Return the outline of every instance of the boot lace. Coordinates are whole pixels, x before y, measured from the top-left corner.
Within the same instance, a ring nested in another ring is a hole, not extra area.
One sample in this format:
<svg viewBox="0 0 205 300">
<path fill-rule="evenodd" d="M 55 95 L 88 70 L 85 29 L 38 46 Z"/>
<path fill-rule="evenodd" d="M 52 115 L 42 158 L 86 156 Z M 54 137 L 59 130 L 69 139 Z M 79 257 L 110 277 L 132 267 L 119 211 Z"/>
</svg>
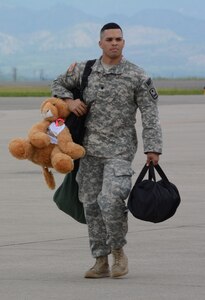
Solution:
<svg viewBox="0 0 205 300">
<path fill-rule="evenodd" d="M 123 252 L 120 250 L 122 249 L 118 250 L 115 250 L 114 254 L 114 258 L 115 262 L 114 260 L 114 265 L 119 265 L 122 257 L 123 257 Z"/>
</svg>

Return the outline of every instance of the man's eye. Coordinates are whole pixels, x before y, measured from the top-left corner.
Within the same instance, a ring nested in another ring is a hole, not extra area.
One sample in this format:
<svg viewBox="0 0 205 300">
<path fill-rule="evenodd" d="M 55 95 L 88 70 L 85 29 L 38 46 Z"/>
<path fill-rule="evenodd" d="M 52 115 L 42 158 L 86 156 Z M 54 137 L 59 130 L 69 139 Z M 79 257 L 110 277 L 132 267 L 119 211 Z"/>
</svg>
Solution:
<svg viewBox="0 0 205 300">
<path fill-rule="evenodd" d="M 111 38 L 107 38 L 106 41 L 108 42 L 112 42 L 114 39 L 117 43 L 118 42 L 122 41 L 122 38 L 115 38 L 117 39 Z"/>
</svg>

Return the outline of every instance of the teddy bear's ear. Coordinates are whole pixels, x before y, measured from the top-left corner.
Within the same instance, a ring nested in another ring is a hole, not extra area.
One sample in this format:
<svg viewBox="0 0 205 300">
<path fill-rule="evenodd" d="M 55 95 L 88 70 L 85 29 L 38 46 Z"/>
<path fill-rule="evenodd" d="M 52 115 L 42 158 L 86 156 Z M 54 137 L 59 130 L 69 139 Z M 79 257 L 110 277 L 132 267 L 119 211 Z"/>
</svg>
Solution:
<svg viewBox="0 0 205 300">
<path fill-rule="evenodd" d="M 49 102 L 51 103 L 55 103 L 57 100 L 57 98 L 49 98 L 45 100 L 44 100 L 41 105 L 40 107 L 41 111 L 42 109 L 45 105 L 46 104 Z"/>
<path fill-rule="evenodd" d="M 47 102 L 48 100 L 43 101 L 41 104 L 40 109 L 41 111 L 43 107 Z"/>
</svg>

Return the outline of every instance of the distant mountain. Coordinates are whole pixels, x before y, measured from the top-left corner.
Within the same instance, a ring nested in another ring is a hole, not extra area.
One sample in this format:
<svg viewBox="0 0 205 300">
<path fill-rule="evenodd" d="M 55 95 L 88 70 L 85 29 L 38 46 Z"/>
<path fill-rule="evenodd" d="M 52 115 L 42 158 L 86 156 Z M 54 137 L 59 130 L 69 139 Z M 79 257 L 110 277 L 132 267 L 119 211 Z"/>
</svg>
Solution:
<svg viewBox="0 0 205 300">
<path fill-rule="evenodd" d="M 17 35 L 39 31 L 44 30 L 48 30 L 56 33 L 60 30 L 65 29 L 80 23 L 88 22 L 94 22 L 101 21 L 101 19 L 87 14 L 77 9 L 67 5 L 63 4 L 59 4 L 47 9 L 37 10 L 31 10 L 31 9 L 18 6 L 12 7 L 7 6 L 1 7 L 0 12 L 0 32 L 13 35 Z"/>
<path fill-rule="evenodd" d="M 166 10 L 144 10 L 130 17 L 115 15 L 111 15 L 104 18 L 94 16 L 86 14 L 79 10 L 69 6 L 62 4 L 48 9 L 38 11 L 18 6 L 14 7 L 5 6 L 1 6 L 0 11 L 0 78 L 12 76 L 14 68 L 17 73 L 18 78 L 51 78 L 55 77 L 59 73 L 64 72 L 71 62 L 76 60 L 80 61 L 99 56 L 101 52 L 97 45 L 99 38 L 99 31 L 102 25 L 107 22 L 115 21 L 121 24 L 125 33 L 126 45 L 124 53 L 128 59 L 141 66 L 149 73 L 153 76 L 170 76 L 174 77 L 183 76 L 192 76 L 205 77 L 205 44 L 204 35 L 205 21 L 187 17 L 174 11 Z"/>
<path fill-rule="evenodd" d="M 131 18 L 129 24 L 135 24 L 157 28 L 165 30 L 170 30 L 174 32 L 178 35 L 182 37 L 191 41 L 195 40 L 196 41 L 201 41 L 204 34 L 205 25 L 205 21 L 185 16 L 175 11 L 169 10 L 155 10 L 147 9 L 149 10 L 144 10 L 138 13 Z"/>
</svg>

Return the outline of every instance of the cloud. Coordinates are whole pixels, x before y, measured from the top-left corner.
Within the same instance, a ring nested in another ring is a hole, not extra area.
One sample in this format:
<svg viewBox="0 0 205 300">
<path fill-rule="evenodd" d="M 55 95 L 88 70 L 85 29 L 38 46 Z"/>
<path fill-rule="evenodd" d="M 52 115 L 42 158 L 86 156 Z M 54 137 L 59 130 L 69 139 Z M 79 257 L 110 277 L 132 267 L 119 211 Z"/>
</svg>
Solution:
<svg viewBox="0 0 205 300">
<path fill-rule="evenodd" d="M 72 36 L 71 40 L 73 45 L 73 47 L 86 48 L 92 47 L 94 43 L 92 37 L 82 29 L 76 29 L 71 36 Z"/>
<path fill-rule="evenodd" d="M 44 52 L 52 49 L 55 50 L 62 50 L 80 48 L 90 48 L 96 45 L 95 40 L 92 29 L 95 24 L 86 23 L 82 24 L 73 27 L 69 29 L 59 31 L 57 34 L 52 32 L 43 30 L 33 33 L 25 38 L 24 39 L 27 44 L 31 46 L 36 45 L 37 50 Z"/>
<path fill-rule="evenodd" d="M 15 54 L 14 53 L 21 49 L 21 44 L 20 40 L 19 40 L 12 36 L 7 34 L 1 33 L 0 34 L 0 54 L 8 56 L 7 55 Z"/>
<path fill-rule="evenodd" d="M 205 55 L 203 54 L 198 55 L 190 56 L 188 60 L 188 63 L 192 65 L 203 66 L 205 67 Z"/>
<path fill-rule="evenodd" d="M 133 26 L 131 27 L 127 27 L 125 30 L 125 34 L 126 42 L 127 46 L 137 46 L 165 44 L 169 42 L 174 42 L 172 41 L 179 42 L 180 42 L 184 39 L 172 31 L 170 30 L 141 26 Z"/>
<path fill-rule="evenodd" d="M 69 43 L 69 48 L 90 48 L 97 45 L 96 44 L 97 34 L 98 30 L 95 29 L 101 25 L 94 23 L 84 22 L 86 23 L 80 23 L 77 25 L 76 25 L 67 32 L 67 43 L 65 39 L 65 41 L 68 45 Z"/>
</svg>

